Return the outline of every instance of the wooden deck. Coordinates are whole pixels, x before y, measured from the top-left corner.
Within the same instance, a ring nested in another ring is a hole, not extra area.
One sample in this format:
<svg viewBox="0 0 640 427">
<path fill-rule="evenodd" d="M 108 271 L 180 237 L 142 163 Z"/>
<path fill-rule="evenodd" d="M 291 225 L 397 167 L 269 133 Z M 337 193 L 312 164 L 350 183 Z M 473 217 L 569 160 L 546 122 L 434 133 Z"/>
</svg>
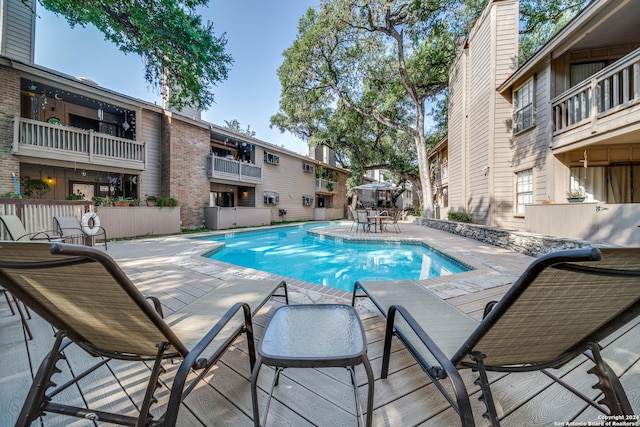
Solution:
<svg viewBox="0 0 640 427">
<path fill-rule="evenodd" d="M 420 425 L 431 426 L 460 425 L 457 416 L 401 345 L 396 340 L 388 379 L 379 379 L 385 319 L 374 311 L 367 302 L 357 302 L 358 309 L 366 330 L 369 357 L 376 377 L 373 422 L 375 426 L 397 426 Z M 355 404 L 348 374 L 345 369 L 286 369 L 276 390 L 269 413 L 268 425 L 317 426 L 356 425 Z M 583 421 L 597 421 L 598 414 L 581 401 L 541 374 L 493 374 L 493 387 L 505 426 L 551 426 L 554 422 Z M 241 338 L 233 348 L 224 355 L 209 379 L 188 397 L 180 412 L 179 426 L 252 425 L 248 358 L 245 341 Z M 53 331 L 45 322 L 36 317 L 28 321 L 35 338 L 25 344 L 18 316 L 11 316 L 3 299 L 0 303 L 0 425 L 5 426 L 13 425 L 31 380 L 31 372 L 36 368 L 52 341 Z M 76 402 L 82 398 L 94 406 L 130 414 L 136 413 L 135 403 L 140 401 L 148 368 L 134 364 L 111 361 L 108 369 L 104 368 L 83 381 L 81 389 L 65 395 L 65 399 Z M 621 378 L 634 407 L 640 412 L 640 318 L 636 320 L 605 342 L 603 354 Z M 479 319 L 485 303 L 500 296 L 508 286 L 504 286 L 454 298 L 448 301 Z M 589 395 L 596 393 L 590 387 L 596 378 L 586 374 L 588 362 L 578 359 L 560 370 L 559 374 Z M 77 373 L 91 362 L 78 348 L 67 350 L 68 368 Z M 476 422 L 483 426 L 482 405 L 477 399 L 478 391 L 473 383 L 474 374 L 469 371 L 464 376 L 472 396 Z M 88 421 L 49 415 L 43 419 L 43 426 L 94 425 Z M 265 306 L 255 319 L 256 331 L 258 336 L 271 315 L 281 303 L 276 299 Z M 259 379 L 259 399 L 263 407 L 274 371 L 264 366 Z M 362 403 L 366 397 L 366 378 L 362 367 L 356 367 Z M 168 364 L 166 378 L 170 378 L 175 366 Z M 300 302 L 301 295 L 293 291 L 293 303 Z M 168 397 L 165 389 L 159 393 L 160 402 Z M 123 392 L 120 385 L 127 387 L 127 393 Z"/>
<path fill-rule="evenodd" d="M 229 278 L 275 278 L 269 274 L 205 261 L 198 255 L 210 247 L 210 243 L 178 237 L 110 243 L 108 253 L 113 256 L 142 291 L 160 297 L 166 314 L 192 302 Z M 394 341 L 389 378 L 380 380 L 385 319 L 366 298 L 360 298 L 356 305 L 366 331 L 369 358 L 375 375 L 373 426 L 460 426 L 458 417 L 399 341 Z M 479 319 L 486 302 L 500 297 L 529 262 L 530 258 L 446 233 L 402 223 L 402 236 L 419 237 L 433 246 L 444 250 L 477 267 L 474 273 L 464 273 L 423 283 L 464 311 Z M 268 426 L 357 426 L 356 409 L 348 371 L 340 368 L 326 369 L 286 369 L 276 389 L 269 412 Z M 596 411 L 541 373 L 528 374 L 491 374 L 492 388 L 503 426 L 554 426 L 570 422 L 601 422 Z M 244 335 L 226 352 L 207 378 L 185 401 L 179 413 L 179 426 L 252 426 L 249 361 Z M 53 340 L 53 329 L 37 316 L 28 321 L 34 336 L 33 340 L 25 341 L 19 317 L 11 316 L 4 297 L 0 299 L 0 426 L 13 426 L 35 373 Z M 92 407 L 135 416 L 142 399 L 149 369 L 146 365 L 113 361 L 81 381 L 79 388 L 73 388 L 55 399 L 77 404 L 84 401 Z M 636 413 L 640 414 L 640 321 L 639 317 L 603 341 L 603 355 L 622 381 Z M 291 303 L 351 303 L 345 293 L 289 281 Z M 598 395 L 591 387 L 598 379 L 586 373 L 591 364 L 582 358 L 573 361 L 555 373 L 592 398 Z M 73 346 L 66 350 L 67 367 L 53 379 L 60 385 L 72 370 L 76 375 L 91 364 L 90 357 Z M 463 375 L 471 395 L 477 426 L 487 426 L 475 381 L 476 374 L 467 369 Z M 256 338 L 260 339 L 263 328 L 282 301 L 278 297 L 265 305 L 254 319 Z M 94 422 L 47 414 L 40 426 L 94 426 Z M 258 382 L 261 414 L 271 385 L 273 370 L 263 366 Z M 163 386 L 156 393 L 160 407 L 168 398 L 167 387 L 177 366 L 167 363 Z M 363 408 L 366 402 L 366 376 L 363 367 L 355 367 Z M 378 233 L 397 239 L 396 233 Z M 348 227 L 338 233 L 347 234 Z"/>
</svg>

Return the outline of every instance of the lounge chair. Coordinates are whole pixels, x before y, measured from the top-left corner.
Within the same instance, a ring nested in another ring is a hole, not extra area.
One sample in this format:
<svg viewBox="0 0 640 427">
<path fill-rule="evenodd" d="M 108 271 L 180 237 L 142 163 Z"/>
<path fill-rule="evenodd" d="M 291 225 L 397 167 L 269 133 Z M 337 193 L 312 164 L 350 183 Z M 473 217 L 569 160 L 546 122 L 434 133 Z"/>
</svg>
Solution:
<svg viewBox="0 0 640 427">
<path fill-rule="evenodd" d="M 27 232 L 22 222 L 18 216 L 8 214 L 10 215 L 0 215 L 0 220 L 10 240 L 17 241 L 37 240 L 56 241 L 63 240 L 55 231 L 46 231 L 30 233 Z"/>
<path fill-rule="evenodd" d="M 391 285 L 387 282 L 357 282 L 354 291 L 352 305 L 357 296 L 368 296 L 387 319 L 381 378 L 387 378 L 392 336 L 398 337 L 459 415 L 463 426 L 475 426 L 468 393 L 457 369 L 472 368 L 478 372 L 482 397 L 492 426 L 499 426 L 499 421 L 486 371 L 513 372 L 542 371 L 547 375 L 606 415 L 633 415 L 633 410 L 618 378 L 602 358 L 598 342 L 640 314 L 640 248 L 609 248 L 564 251 L 546 255 L 533 262 L 498 303 L 485 311 L 486 317 L 479 323 L 415 282 L 399 281 Z M 588 372 L 597 375 L 598 382 L 592 387 L 602 392 L 597 403 L 545 370 L 562 366 L 584 352 L 595 364 Z M 449 378 L 453 394 L 440 381 Z"/>
<path fill-rule="evenodd" d="M 83 227 L 77 217 L 73 216 L 56 216 L 54 219 L 60 233 L 68 242 L 79 243 L 84 244 L 87 237 L 92 239 L 98 236 L 102 236 L 104 240 L 105 250 L 107 250 L 107 239 L 106 230 L 98 224 L 91 227 Z M 86 230 L 90 230 L 89 234 Z"/>
<path fill-rule="evenodd" d="M 105 252 L 82 246 L 57 243 L 51 244 L 32 242 L 0 242 L 0 283 L 58 330 L 53 347 L 40 366 L 15 425 L 26 426 L 45 413 L 53 413 L 129 426 L 174 426 L 183 400 L 240 334 L 246 331 L 250 362 L 248 374 L 256 363 L 251 316 L 282 287 L 287 304 L 286 284 L 282 282 L 243 280 L 227 282 L 196 301 L 163 319 L 157 309 L 160 305 L 157 299 L 153 299 L 156 310 L 143 296 L 114 261 Z M 63 390 L 82 380 L 83 372 L 58 388 L 50 378 L 61 370 L 55 365 L 64 358 L 64 350 L 71 342 L 100 360 L 86 372 L 92 372 L 110 359 L 148 362 L 150 370 L 144 398 L 138 407 L 140 412 L 138 417 L 72 406 L 52 400 Z M 156 419 L 150 415 L 163 361 L 169 359 L 183 359 L 174 377 L 166 410 Z M 198 371 L 196 375 L 190 375 L 192 368 Z"/>
<path fill-rule="evenodd" d="M 13 302 L 16 307 L 15 311 L 10 300 L 8 291 L 0 286 L 0 294 L 3 294 L 8 305 L 11 313 L 11 315 L 16 315 L 16 310 L 19 315 L 23 329 L 25 333 L 28 340 L 32 340 L 33 338 L 30 328 L 26 320 L 31 318 L 30 314 L 27 308 L 23 311 L 21 306 L 16 298 L 12 296 Z"/>
</svg>

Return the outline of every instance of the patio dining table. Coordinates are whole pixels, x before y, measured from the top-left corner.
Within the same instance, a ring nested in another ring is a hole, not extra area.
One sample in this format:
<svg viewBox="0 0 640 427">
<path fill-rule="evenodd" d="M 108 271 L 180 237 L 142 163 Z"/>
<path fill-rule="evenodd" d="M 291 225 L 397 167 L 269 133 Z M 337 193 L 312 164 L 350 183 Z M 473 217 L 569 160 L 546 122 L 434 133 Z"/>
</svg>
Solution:
<svg viewBox="0 0 640 427">
<path fill-rule="evenodd" d="M 368 217 L 372 222 L 374 226 L 374 232 L 377 232 L 378 228 L 381 232 L 384 231 L 384 221 L 386 220 L 390 220 L 394 219 L 390 216 L 388 215 L 368 215 Z"/>
</svg>

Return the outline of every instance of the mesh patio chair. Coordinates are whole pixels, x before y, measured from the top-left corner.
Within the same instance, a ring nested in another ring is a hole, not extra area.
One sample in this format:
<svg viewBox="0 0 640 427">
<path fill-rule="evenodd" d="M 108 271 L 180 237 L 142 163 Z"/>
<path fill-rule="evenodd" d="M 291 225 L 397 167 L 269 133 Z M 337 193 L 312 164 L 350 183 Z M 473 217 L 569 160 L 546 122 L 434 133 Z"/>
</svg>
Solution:
<svg viewBox="0 0 640 427">
<path fill-rule="evenodd" d="M 14 241 L 39 240 L 56 241 L 64 240 L 54 231 L 47 231 L 28 233 L 19 217 L 15 215 L 0 215 L 0 221 L 3 225 L 5 231 L 10 239 Z"/>
<path fill-rule="evenodd" d="M 106 251 L 107 249 L 107 238 L 106 231 L 103 226 L 98 225 L 91 228 L 93 234 L 87 234 L 78 218 L 74 216 L 57 216 L 53 218 L 57 225 L 60 235 L 64 237 L 67 242 L 79 244 L 84 244 L 87 237 L 93 239 L 97 236 L 102 236 Z"/>
<path fill-rule="evenodd" d="M 475 426 L 468 394 L 458 369 L 471 368 L 478 372 L 482 398 L 487 408 L 486 416 L 494 427 L 500 424 L 487 375 L 487 371 L 508 372 L 540 371 L 606 415 L 633 415 L 633 410 L 619 379 L 601 356 L 598 342 L 640 315 L 640 248 L 604 248 L 566 251 L 545 255 L 532 263 L 499 302 L 485 311 L 486 317 L 479 323 L 417 283 L 409 281 L 385 282 L 356 282 L 352 304 L 358 296 L 368 296 L 387 318 L 387 328 L 383 355 L 382 378 L 387 378 L 392 336 L 398 337 L 459 415 L 463 426 Z M 592 388 L 600 390 L 601 395 L 593 399 L 544 370 L 561 367 L 584 352 L 594 365 L 588 372 L 598 377 Z M 449 379 L 452 392 L 441 381 Z"/>
<path fill-rule="evenodd" d="M 393 227 L 396 233 L 400 233 L 400 229 L 398 225 L 398 222 L 402 214 L 402 212 L 400 211 L 396 211 L 390 218 L 383 221 L 384 229 L 387 230 L 390 224 Z"/>
<path fill-rule="evenodd" d="M 366 227 L 366 231 L 370 230 L 371 226 L 370 219 L 367 214 L 368 213 L 364 210 L 356 210 L 357 227 L 363 226 L 362 227 L 364 233 Z"/>
<path fill-rule="evenodd" d="M 158 309 L 159 301 L 153 298 L 155 310 L 113 260 L 105 252 L 82 246 L 57 243 L 17 242 L 0 242 L 0 282 L 35 312 L 57 329 L 53 347 L 40 366 L 15 425 L 27 426 L 46 412 L 129 426 L 175 426 L 181 403 L 240 334 L 246 333 L 251 370 L 255 362 L 252 315 L 280 289 L 284 288 L 284 297 L 288 304 L 286 283 L 258 280 L 239 280 L 226 282 L 199 299 L 163 319 Z M 149 363 L 148 378 L 143 400 L 137 406 L 140 415 L 133 416 L 74 406 L 54 400 L 61 392 L 79 383 L 85 376 L 104 365 L 110 359 L 145 362 Z M 57 364 L 65 359 L 65 348 L 73 343 L 98 360 L 96 364 L 59 387 L 52 380 L 52 376 L 61 371 Z M 173 378 L 166 411 L 155 419 L 150 412 L 157 399 L 155 395 L 163 365 L 166 359 L 183 359 Z"/>
</svg>

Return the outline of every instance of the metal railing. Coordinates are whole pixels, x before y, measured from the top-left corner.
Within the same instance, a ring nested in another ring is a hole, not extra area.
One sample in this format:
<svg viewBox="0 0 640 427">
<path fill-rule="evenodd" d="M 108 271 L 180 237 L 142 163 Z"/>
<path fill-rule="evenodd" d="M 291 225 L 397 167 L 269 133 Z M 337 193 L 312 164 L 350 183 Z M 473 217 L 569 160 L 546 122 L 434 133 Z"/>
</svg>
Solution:
<svg viewBox="0 0 640 427">
<path fill-rule="evenodd" d="M 249 183 L 262 183 L 262 167 L 253 164 L 217 156 L 210 155 L 207 160 L 207 170 L 210 178 L 217 178 Z"/>
<path fill-rule="evenodd" d="M 320 178 L 316 178 L 315 181 L 315 190 L 318 191 L 327 191 L 332 193 L 337 192 L 337 182 L 332 180 L 328 180 Z"/>
<path fill-rule="evenodd" d="M 62 160 L 76 161 L 102 165 L 119 166 L 141 170 L 146 169 L 146 144 L 142 142 L 113 136 L 93 131 L 58 125 L 19 117 L 14 117 L 14 141 L 12 147 L 12 153 L 28 156 L 52 158 L 58 158 Z"/>
<path fill-rule="evenodd" d="M 638 49 L 595 74 L 589 79 L 584 81 L 552 100 L 553 135 L 555 136 L 580 126 L 591 124 L 595 131 L 598 119 L 634 105 L 640 102 L 640 49 Z"/>
</svg>

